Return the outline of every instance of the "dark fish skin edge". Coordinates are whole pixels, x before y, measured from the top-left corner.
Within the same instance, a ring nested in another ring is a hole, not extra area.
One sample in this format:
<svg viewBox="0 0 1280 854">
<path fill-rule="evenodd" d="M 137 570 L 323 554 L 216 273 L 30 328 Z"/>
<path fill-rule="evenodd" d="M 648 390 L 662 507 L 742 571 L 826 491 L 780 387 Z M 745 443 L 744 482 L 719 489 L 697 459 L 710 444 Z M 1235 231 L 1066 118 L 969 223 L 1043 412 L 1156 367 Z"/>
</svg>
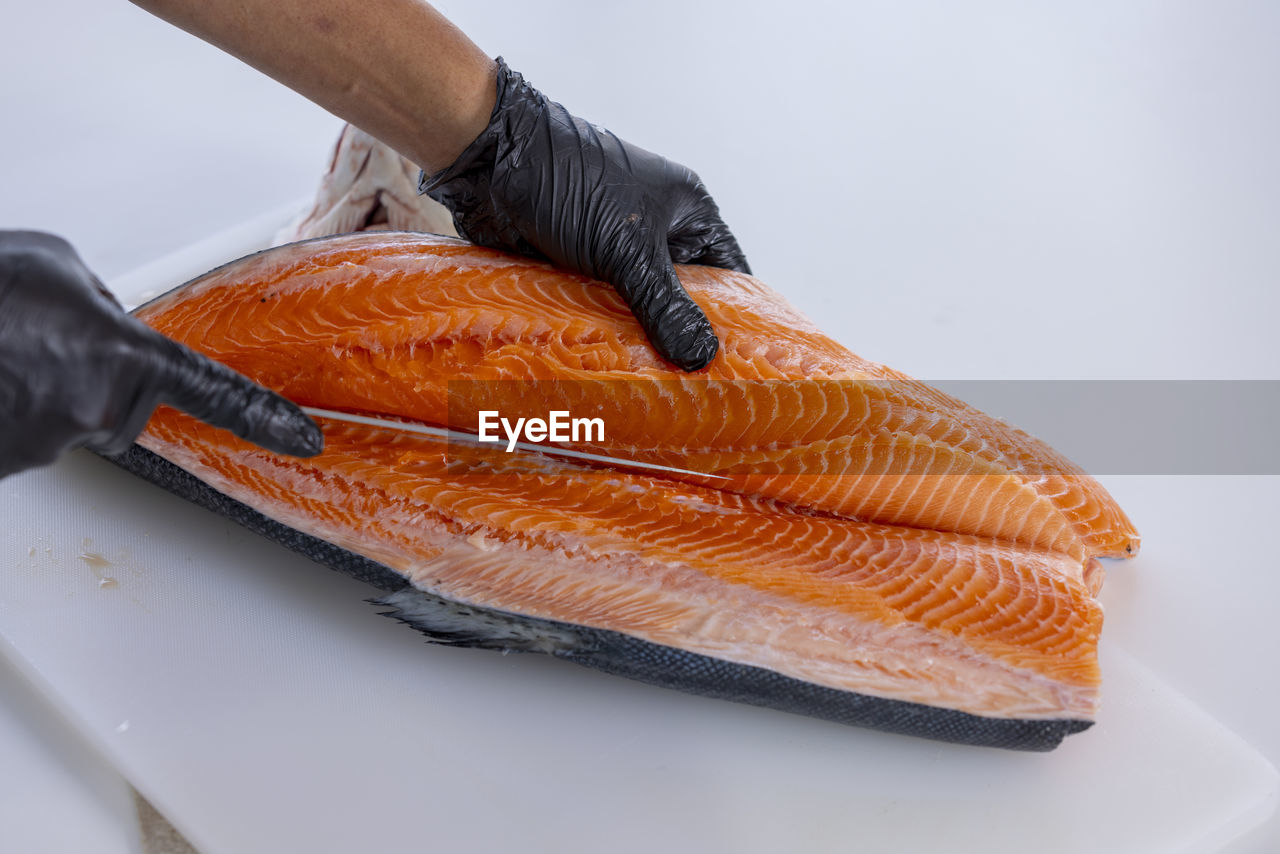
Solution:
<svg viewBox="0 0 1280 854">
<path fill-rule="evenodd" d="M 122 454 L 105 457 L 122 468 L 320 563 L 367 583 L 389 595 L 370 602 L 390 609 L 382 613 L 410 624 L 437 643 L 525 652 L 543 652 L 595 669 L 663 687 L 795 713 L 866 728 L 961 744 L 1040 752 L 1055 749 L 1065 736 L 1090 728 L 1092 721 L 1065 719 L 1041 720 L 996 719 L 904 701 L 879 698 L 811 684 L 761 668 L 738 664 L 653 643 L 619 633 L 460 604 L 417 590 L 400 574 L 379 563 L 283 525 L 208 486 L 193 475 L 136 444 Z"/>
</svg>

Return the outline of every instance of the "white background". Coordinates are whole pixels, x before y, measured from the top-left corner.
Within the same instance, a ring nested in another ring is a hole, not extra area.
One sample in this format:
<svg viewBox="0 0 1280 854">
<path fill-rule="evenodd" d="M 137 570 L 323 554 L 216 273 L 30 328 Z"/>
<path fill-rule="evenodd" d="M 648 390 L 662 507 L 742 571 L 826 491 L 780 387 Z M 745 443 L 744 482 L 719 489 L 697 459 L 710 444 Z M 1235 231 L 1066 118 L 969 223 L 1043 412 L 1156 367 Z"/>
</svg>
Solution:
<svg viewBox="0 0 1280 854">
<path fill-rule="evenodd" d="M 1274 342 L 1280 272 L 1280 7 L 1267 3 L 1085 3 L 1032 12 L 1024 4 L 818 3 L 700 3 L 594 4 L 559 2 L 441 5 L 487 52 L 499 55 L 571 110 L 700 171 L 759 274 L 856 351 L 926 379 L 1007 378 L 1280 379 L 1280 347 Z M 7 8 L 0 96 L 0 226 L 43 228 L 66 235 L 105 279 L 312 191 L 340 123 L 291 92 L 123 2 L 78 0 Z M 1275 603 L 1280 597 L 1273 549 L 1266 547 L 1280 502 L 1277 478 L 1169 478 L 1156 490 L 1148 477 L 1107 479 L 1145 534 L 1151 558 L 1111 568 L 1105 597 L 1109 633 L 1192 699 L 1278 763 Z M 95 766 L 70 729 L 48 718 L 14 673 L 0 670 L 9 732 L 26 733 L 23 766 L 58 794 L 64 836 L 124 813 L 108 772 Z M 1280 825 L 1272 824 L 1231 850 L 1266 851 L 1280 843 Z"/>
</svg>

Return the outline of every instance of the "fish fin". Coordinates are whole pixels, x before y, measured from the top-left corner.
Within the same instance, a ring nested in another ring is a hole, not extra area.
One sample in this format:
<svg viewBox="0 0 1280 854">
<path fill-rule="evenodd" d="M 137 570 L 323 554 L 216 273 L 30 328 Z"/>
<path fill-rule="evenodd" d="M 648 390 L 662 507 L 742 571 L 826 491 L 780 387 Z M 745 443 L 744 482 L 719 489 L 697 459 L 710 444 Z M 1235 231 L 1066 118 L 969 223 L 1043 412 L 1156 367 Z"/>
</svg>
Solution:
<svg viewBox="0 0 1280 854">
<path fill-rule="evenodd" d="M 523 616 L 494 609 L 477 607 L 447 600 L 409 585 L 384 597 L 368 600 L 372 604 L 390 609 L 379 613 L 407 624 L 421 632 L 433 643 L 497 650 L 557 654 L 578 650 L 585 645 L 580 633 L 567 624 Z"/>
</svg>

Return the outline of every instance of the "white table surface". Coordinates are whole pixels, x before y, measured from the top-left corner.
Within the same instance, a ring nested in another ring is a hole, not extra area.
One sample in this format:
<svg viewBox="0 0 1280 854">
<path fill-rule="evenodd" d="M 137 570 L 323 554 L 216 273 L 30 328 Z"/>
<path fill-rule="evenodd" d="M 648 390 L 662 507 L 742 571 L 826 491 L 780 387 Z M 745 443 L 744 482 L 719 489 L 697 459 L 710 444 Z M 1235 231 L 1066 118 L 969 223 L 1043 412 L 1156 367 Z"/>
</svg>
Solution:
<svg viewBox="0 0 1280 854">
<path fill-rule="evenodd" d="M 756 272 L 858 352 L 927 379 L 1280 379 L 1280 351 L 1274 332 L 1280 274 L 1280 56 L 1274 49 L 1280 10 L 1272 4 L 1085 4 L 1033 14 L 1018 4 L 751 4 L 658 2 L 632 6 L 504 3 L 441 5 L 489 53 L 499 54 L 570 109 L 700 171 L 747 250 Z M 7 9 L 0 93 L 0 227 L 38 227 L 65 234 L 106 279 L 312 191 L 340 122 L 257 73 L 124 3 L 74 1 Z M 1280 501 L 1280 477 L 1107 477 L 1151 542 L 1184 541 L 1184 558 L 1113 567 L 1105 590 L 1109 635 L 1276 764 L 1280 764 L 1274 606 L 1280 585 L 1268 539 Z M 19 850 L 42 827 L 58 827 L 47 850 L 130 850 L 135 845 L 122 783 L 10 668 L 0 670 L 0 741 L 7 765 L 36 782 L 21 791 L 5 790 L 0 850 Z M 1277 849 L 1280 818 L 1227 848 L 1237 854 Z M 826 311 L 824 294 L 858 292 L 860 313 Z"/>
</svg>

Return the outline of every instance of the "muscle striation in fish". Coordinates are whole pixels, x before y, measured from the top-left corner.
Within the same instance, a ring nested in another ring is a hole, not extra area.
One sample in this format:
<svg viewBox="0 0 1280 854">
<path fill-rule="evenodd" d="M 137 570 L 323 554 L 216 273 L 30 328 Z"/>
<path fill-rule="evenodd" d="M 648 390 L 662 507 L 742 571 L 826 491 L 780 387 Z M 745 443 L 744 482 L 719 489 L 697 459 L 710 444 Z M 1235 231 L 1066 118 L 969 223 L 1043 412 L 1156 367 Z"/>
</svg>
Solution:
<svg viewBox="0 0 1280 854">
<path fill-rule="evenodd" d="M 1100 484 L 1038 440 L 930 387 L 850 353 L 751 276 L 699 267 L 678 268 L 681 280 L 707 313 L 723 343 L 713 363 L 699 375 L 683 375 L 654 354 L 625 305 L 609 287 L 540 263 L 424 234 L 367 233 L 304 241 L 235 261 L 138 309 L 143 321 L 304 405 L 473 431 L 481 409 L 523 415 L 559 409 L 603 419 L 606 432 L 581 450 L 678 467 L 684 472 L 634 471 L 337 422 L 325 422 L 326 450 L 311 460 L 276 456 L 170 409 L 158 410 L 135 449 L 118 461 L 134 471 L 384 589 L 389 612 L 441 642 L 544 652 L 654 683 L 899 732 L 968 743 L 1043 750 L 1089 725 L 1098 708 L 1099 557 L 1132 555 L 1139 540 L 1130 522 Z"/>
</svg>

